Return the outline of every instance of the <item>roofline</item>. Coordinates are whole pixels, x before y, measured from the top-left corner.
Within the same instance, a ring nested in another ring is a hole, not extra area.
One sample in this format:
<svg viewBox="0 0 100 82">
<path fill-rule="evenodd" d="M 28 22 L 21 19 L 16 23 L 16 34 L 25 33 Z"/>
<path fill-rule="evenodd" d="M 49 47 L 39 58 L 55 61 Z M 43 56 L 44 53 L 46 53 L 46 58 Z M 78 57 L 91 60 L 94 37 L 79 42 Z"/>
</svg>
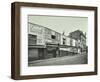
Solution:
<svg viewBox="0 0 100 82">
<path fill-rule="evenodd" d="M 41 26 L 42 27 L 53 31 L 59 34 L 60 34 L 62 33 L 56 32 L 56 31 L 46 27 L 41 25 L 29 22 L 28 23 L 35 25 Z"/>
</svg>

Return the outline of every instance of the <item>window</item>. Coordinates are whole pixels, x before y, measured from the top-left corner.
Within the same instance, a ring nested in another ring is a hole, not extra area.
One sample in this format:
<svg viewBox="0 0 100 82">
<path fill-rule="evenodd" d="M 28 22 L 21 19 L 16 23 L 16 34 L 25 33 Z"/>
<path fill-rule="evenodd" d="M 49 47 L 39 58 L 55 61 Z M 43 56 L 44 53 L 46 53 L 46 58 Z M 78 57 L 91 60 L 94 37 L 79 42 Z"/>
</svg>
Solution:
<svg viewBox="0 0 100 82">
<path fill-rule="evenodd" d="M 51 35 L 52 40 L 53 39 L 56 39 L 56 36 L 55 35 Z"/>
<path fill-rule="evenodd" d="M 63 45 L 65 45 L 66 41 L 65 37 L 64 39 L 63 37 Z"/>
<path fill-rule="evenodd" d="M 37 43 L 37 36 L 35 35 L 28 34 L 28 45 L 33 45 Z"/>
</svg>

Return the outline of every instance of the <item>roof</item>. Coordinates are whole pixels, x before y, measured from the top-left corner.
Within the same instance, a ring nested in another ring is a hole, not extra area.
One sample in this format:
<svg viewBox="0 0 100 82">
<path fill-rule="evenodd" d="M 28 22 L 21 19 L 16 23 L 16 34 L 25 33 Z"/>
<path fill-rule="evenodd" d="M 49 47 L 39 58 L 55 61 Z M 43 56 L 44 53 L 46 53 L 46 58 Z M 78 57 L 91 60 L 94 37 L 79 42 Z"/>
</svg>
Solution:
<svg viewBox="0 0 100 82">
<path fill-rule="evenodd" d="M 79 30 L 75 30 L 77 31 L 74 31 L 70 33 L 69 32 L 69 37 L 73 38 L 74 39 L 80 39 L 80 36 L 84 36 L 82 37 L 86 38 L 85 34 L 81 31 Z"/>
<path fill-rule="evenodd" d="M 58 32 L 47 27 L 37 24 L 29 22 L 27 23 L 29 23 L 33 25 L 34 25 L 44 28 L 48 29 L 57 33 L 58 34 L 62 34 Z"/>
</svg>

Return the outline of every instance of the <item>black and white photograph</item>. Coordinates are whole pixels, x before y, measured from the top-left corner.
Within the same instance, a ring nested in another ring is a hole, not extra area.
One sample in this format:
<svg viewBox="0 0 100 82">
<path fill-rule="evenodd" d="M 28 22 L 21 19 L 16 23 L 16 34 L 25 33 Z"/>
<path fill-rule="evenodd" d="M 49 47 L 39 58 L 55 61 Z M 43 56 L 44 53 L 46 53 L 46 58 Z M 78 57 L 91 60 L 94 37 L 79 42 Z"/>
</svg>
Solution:
<svg viewBox="0 0 100 82">
<path fill-rule="evenodd" d="M 17 80 L 24 79 L 28 79 L 47 78 L 62 77 L 90 75 L 97 75 L 97 44 L 97 30 L 98 32 L 97 25 L 97 7 L 89 6 L 68 5 L 58 4 L 35 3 L 19 2 L 14 2 L 11 7 L 12 13 L 11 11 L 12 17 L 12 23 L 11 30 L 12 42 L 11 67 L 11 76 L 12 78 Z"/>
<path fill-rule="evenodd" d="M 36 66 L 46 66 L 63 65 L 73 65 L 88 64 L 88 43 L 87 45 L 88 38 L 87 33 L 88 35 L 88 17 L 84 17 L 70 16 L 62 16 L 44 15 L 35 15 L 29 14 L 31 15 L 28 15 L 28 49 L 28 65 L 29 67 Z"/>
</svg>

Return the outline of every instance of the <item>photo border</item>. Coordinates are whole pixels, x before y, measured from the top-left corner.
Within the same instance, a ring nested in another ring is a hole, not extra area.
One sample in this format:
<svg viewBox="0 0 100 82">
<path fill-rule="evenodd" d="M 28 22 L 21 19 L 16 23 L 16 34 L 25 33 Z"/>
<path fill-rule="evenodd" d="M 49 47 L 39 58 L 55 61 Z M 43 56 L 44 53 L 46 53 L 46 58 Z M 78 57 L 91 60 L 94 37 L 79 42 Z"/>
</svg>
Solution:
<svg viewBox="0 0 100 82">
<path fill-rule="evenodd" d="M 20 2 L 15 2 L 11 4 L 11 78 L 16 80 L 27 79 L 45 78 L 63 77 L 76 76 L 92 75 L 97 75 L 97 30 L 98 32 L 97 25 L 97 7 L 85 6 L 68 5 L 54 4 L 50 4 L 36 3 Z M 82 10 L 89 10 L 87 11 L 93 10 L 94 12 L 94 56 L 95 54 L 94 58 L 95 62 L 94 60 L 94 66 L 95 64 L 94 69 L 95 69 L 94 72 L 86 72 L 70 73 L 63 73 L 51 74 L 35 75 L 26 75 L 24 76 L 20 75 L 20 33 L 21 35 L 20 30 L 20 8 L 22 7 L 30 7 L 49 8 L 63 9 L 67 9 Z"/>
</svg>

